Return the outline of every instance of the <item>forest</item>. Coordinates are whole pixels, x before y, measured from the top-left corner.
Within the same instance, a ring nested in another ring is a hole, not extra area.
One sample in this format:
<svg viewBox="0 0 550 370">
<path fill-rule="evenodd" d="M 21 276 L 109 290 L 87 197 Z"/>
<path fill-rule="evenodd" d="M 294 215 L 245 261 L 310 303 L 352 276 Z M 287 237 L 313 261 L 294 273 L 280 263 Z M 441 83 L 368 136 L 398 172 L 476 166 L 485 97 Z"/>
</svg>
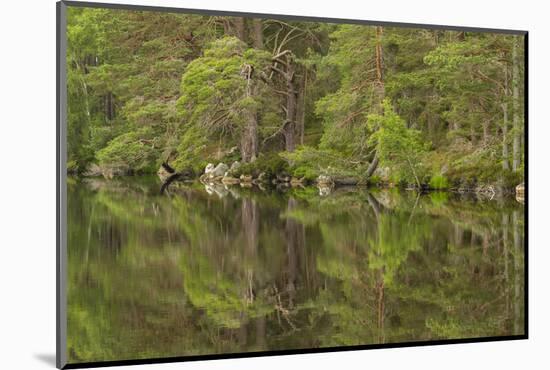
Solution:
<svg viewBox="0 0 550 370">
<path fill-rule="evenodd" d="M 67 170 L 69 174 L 115 176 L 155 173 L 164 165 L 190 177 L 203 176 L 206 167 L 223 170 L 216 179 L 225 183 L 249 181 L 278 181 L 305 184 L 317 182 L 436 189 L 497 189 L 508 192 L 524 181 L 524 37 L 512 34 L 267 19 L 88 8 L 69 8 L 67 25 L 68 151 Z"/>
</svg>

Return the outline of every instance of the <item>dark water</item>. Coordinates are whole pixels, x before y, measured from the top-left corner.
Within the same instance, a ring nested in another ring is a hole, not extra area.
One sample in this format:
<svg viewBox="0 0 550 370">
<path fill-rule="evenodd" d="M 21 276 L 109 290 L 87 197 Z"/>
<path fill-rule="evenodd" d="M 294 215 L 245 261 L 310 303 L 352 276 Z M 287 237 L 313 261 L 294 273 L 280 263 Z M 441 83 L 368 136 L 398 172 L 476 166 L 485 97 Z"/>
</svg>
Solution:
<svg viewBox="0 0 550 370">
<path fill-rule="evenodd" d="M 523 334 L 524 306 L 524 209 L 516 200 L 481 200 L 436 193 L 420 196 L 411 192 L 340 189 L 322 197 L 316 188 L 292 189 L 285 192 L 235 187 L 207 189 L 199 183 L 171 187 L 168 194 L 159 195 L 160 180 L 148 177 L 133 177 L 120 180 L 68 180 L 68 241 L 68 354 L 70 362 L 94 361 L 288 349 Z"/>
</svg>

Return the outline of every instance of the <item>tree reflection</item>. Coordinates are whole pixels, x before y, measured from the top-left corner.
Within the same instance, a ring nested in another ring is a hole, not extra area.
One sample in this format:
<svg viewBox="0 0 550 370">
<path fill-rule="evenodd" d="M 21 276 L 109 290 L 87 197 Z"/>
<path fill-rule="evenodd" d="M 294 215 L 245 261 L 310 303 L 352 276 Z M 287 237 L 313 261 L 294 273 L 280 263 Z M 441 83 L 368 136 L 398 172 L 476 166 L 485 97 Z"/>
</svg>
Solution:
<svg viewBox="0 0 550 370">
<path fill-rule="evenodd" d="M 155 180 L 109 181 L 69 185 L 68 353 L 72 362 L 315 347 L 522 334 L 524 318 L 523 207 L 515 203 L 458 199 L 445 193 L 433 193 L 428 196 L 390 191 L 371 193 L 364 190 L 338 188 L 321 198 L 315 188 L 293 189 L 283 192 L 232 188 L 208 190 L 193 184 L 170 188 L 170 196 L 160 196 Z"/>
</svg>

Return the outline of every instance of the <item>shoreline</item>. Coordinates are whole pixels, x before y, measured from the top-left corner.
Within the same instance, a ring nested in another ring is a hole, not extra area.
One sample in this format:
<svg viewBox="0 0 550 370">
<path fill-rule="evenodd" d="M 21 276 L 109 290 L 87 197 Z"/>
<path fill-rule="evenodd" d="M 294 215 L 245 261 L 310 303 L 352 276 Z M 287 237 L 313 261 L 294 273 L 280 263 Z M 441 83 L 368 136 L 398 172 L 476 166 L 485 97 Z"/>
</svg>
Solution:
<svg viewBox="0 0 550 370">
<path fill-rule="evenodd" d="M 208 186 L 222 186 L 228 188 L 238 186 L 242 188 L 251 188 L 255 187 L 265 191 L 267 187 L 272 190 L 286 190 L 294 188 L 316 188 L 327 195 L 338 189 L 360 189 L 389 190 L 394 189 L 402 191 L 407 191 L 416 192 L 420 194 L 427 194 L 441 192 L 459 195 L 464 195 L 481 196 L 485 199 L 491 200 L 512 197 L 522 204 L 524 204 L 524 193 L 518 192 L 518 188 L 521 184 L 515 187 L 500 187 L 493 184 L 477 184 L 474 186 L 452 187 L 437 189 L 431 188 L 427 186 L 422 188 L 384 183 L 373 184 L 368 182 L 344 183 L 334 182 L 330 184 L 313 181 L 303 182 L 281 181 L 259 181 L 255 178 L 250 181 L 243 181 L 235 178 L 236 181 L 228 182 L 220 181 L 223 179 L 203 179 L 204 174 L 199 176 L 179 178 L 174 179 L 173 184 L 180 183 L 189 183 L 196 182 Z M 117 179 L 137 177 L 157 177 L 161 182 L 161 187 L 167 181 L 157 174 L 151 173 L 139 173 L 118 175 L 114 176 L 94 175 L 93 176 L 80 174 L 67 173 L 68 177 L 75 178 L 82 180 L 101 178 L 108 181 Z"/>
</svg>

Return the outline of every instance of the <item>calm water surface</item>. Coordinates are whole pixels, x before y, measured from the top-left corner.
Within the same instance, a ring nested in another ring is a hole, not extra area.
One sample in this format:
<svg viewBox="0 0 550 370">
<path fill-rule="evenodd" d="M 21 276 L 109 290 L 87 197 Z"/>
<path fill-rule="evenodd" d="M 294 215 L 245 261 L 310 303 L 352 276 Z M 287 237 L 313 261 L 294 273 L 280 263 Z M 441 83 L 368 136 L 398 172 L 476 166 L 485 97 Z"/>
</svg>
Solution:
<svg viewBox="0 0 550 370">
<path fill-rule="evenodd" d="M 159 179 L 151 177 L 131 177 L 109 181 L 100 179 L 68 180 L 68 354 L 70 362 L 81 362 L 352 345 L 523 334 L 524 306 L 524 208 L 514 200 L 478 200 L 439 192 L 421 196 L 411 192 L 387 191 L 369 192 L 362 189 L 339 189 L 323 197 L 315 187 L 283 191 L 216 187 L 208 188 L 201 184 L 178 184 L 161 196 Z"/>
</svg>

